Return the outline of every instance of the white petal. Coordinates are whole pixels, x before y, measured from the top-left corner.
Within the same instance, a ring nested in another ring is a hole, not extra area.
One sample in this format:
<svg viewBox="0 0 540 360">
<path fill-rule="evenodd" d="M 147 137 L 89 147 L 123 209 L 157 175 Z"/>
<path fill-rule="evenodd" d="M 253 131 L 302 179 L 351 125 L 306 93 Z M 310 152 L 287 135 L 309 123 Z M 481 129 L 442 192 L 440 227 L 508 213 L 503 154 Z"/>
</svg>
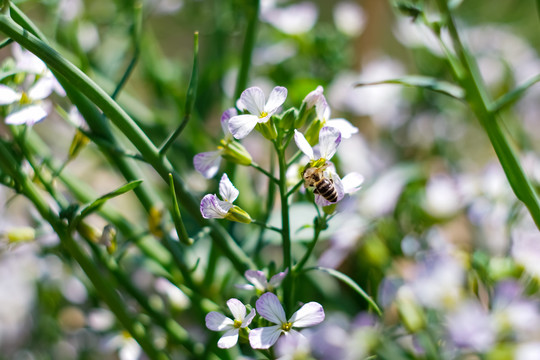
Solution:
<svg viewBox="0 0 540 360">
<path fill-rule="evenodd" d="M 256 310 L 254 309 L 253 308 L 246 318 L 244 319 L 242 324 L 241 327 L 244 328 L 248 326 L 249 326 L 256 314 Z"/>
<path fill-rule="evenodd" d="M 278 110 L 281 105 L 285 102 L 287 95 L 287 91 L 286 87 L 276 86 L 272 91 L 267 102 L 265 106 L 265 110 L 268 114 L 272 114 Z"/>
<path fill-rule="evenodd" d="M 274 288 L 280 285 L 286 276 L 288 272 L 288 269 L 287 269 L 283 272 L 281 272 L 272 276 L 269 282 L 271 286 L 275 287 Z"/>
<path fill-rule="evenodd" d="M 319 303 L 315 302 L 309 302 L 303 306 L 297 311 L 293 315 L 289 320 L 293 325 L 293 327 L 307 327 L 311 326 L 316 325 L 323 321 L 325 317 L 325 314 L 323 308 Z"/>
<path fill-rule="evenodd" d="M 18 93 L 9 87 L 5 85 L 0 84 L 0 105 L 4 105 L 11 104 L 15 102 L 20 100 L 21 96 L 22 95 Z"/>
<path fill-rule="evenodd" d="M 321 96 L 318 100 L 316 104 L 316 111 L 317 117 L 321 122 L 325 123 L 330 117 L 330 108 L 324 96 Z"/>
<path fill-rule="evenodd" d="M 224 173 L 220 181 L 219 186 L 219 192 L 222 199 L 232 204 L 237 197 L 238 197 L 239 193 L 238 188 L 237 190 L 229 179 L 226 173 Z"/>
<path fill-rule="evenodd" d="M 193 159 L 193 163 L 196 170 L 203 175 L 206 179 L 212 178 L 217 172 L 219 168 L 221 161 L 221 151 L 214 151 L 210 152 L 206 152 L 200 153 L 195 155 Z"/>
<path fill-rule="evenodd" d="M 278 339 L 282 332 L 281 325 L 277 325 L 273 326 L 253 329 L 249 333 L 249 340 L 250 344 L 253 349 L 267 349 L 274 345 Z"/>
<path fill-rule="evenodd" d="M 249 284 L 234 284 L 235 288 L 243 290 L 247 290 L 250 291 L 255 290 L 255 287 L 253 285 Z"/>
<path fill-rule="evenodd" d="M 341 134 L 342 138 L 349 138 L 354 134 L 358 132 L 358 128 L 354 126 L 348 121 L 344 119 L 332 119 L 328 121 L 327 120 L 326 126 L 335 128 L 339 130 Z"/>
<path fill-rule="evenodd" d="M 212 311 L 206 315 L 205 322 L 207 328 L 213 331 L 222 331 L 231 328 L 234 324 L 233 320 L 218 312 Z"/>
<path fill-rule="evenodd" d="M 45 99 L 47 97 L 53 92 L 54 86 L 54 78 L 50 77 L 42 77 L 28 90 L 28 96 L 32 101 Z"/>
<path fill-rule="evenodd" d="M 323 95 L 323 87 L 319 85 L 316 89 L 311 92 L 304 98 L 303 102 L 306 103 L 306 109 L 308 110 L 314 107 L 319 100 Z"/>
<path fill-rule="evenodd" d="M 226 349 L 233 347 L 237 343 L 238 339 L 239 330 L 236 328 L 234 328 L 229 330 L 219 339 L 218 344 L 217 344 L 219 348 Z"/>
<path fill-rule="evenodd" d="M 336 152 L 337 148 L 341 141 L 341 133 L 335 128 L 325 126 L 320 130 L 319 137 L 319 144 L 321 155 L 321 157 L 327 160 L 330 160 Z"/>
<path fill-rule="evenodd" d="M 265 97 L 263 92 L 260 88 L 256 87 L 252 87 L 243 91 L 240 98 L 241 101 L 249 113 L 258 116 L 264 111 L 265 105 Z"/>
<path fill-rule="evenodd" d="M 227 305 L 233 316 L 235 320 L 243 321 L 246 315 L 246 308 L 244 304 L 236 298 L 232 298 L 227 301 Z"/>
<path fill-rule="evenodd" d="M 310 160 L 315 160 L 314 158 L 313 149 L 305 138 L 303 134 L 295 129 L 294 139 L 297 146 Z"/>
<path fill-rule="evenodd" d="M 12 53 L 16 61 L 16 68 L 26 72 L 39 74 L 44 73 L 47 69 L 45 63 L 31 52 L 27 50 L 22 49 L 19 44 L 15 43 L 12 46 Z"/>
<path fill-rule="evenodd" d="M 38 105 L 31 105 L 13 113 L 7 116 L 5 122 L 7 124 L 14 125 L 18 125 L 25 124 L 31 126 L 36 123 L 44 119 L 48 114 L 46 110 L 42 106 Z"/>
<path fill-rule="evenodd" d="M 230 108 L 226 110 L 225 110 L 221 118 L 221 123 L 222 129 L 225 135 L 231 134 L 230 133 L 228 125 L 230 118 L 234 116 L 237 116 L 238 114 L 237 110 L 234 108 Z"/>
<path fill-rule="evenodd" d="M 224 218 L 227 214 L 227 210 L 225 210 L 220 206 L 219 201 L 216 195 L 211 194 L 207 194 L 202 198 L 200 206 L 200 210 L 203 217 L 207 219 L 212 218 Z"/>
<path fill-rule="evenodd" d="M 53 90 L 60 96 L 64 97 L 66 96 L 66 92 L 56 78 L 51 74 L 50 76 L 53 78 Z"/>
<path fill-rule="evenodd" d="M 364 177 L 358 173 L 354 172 L 347 174 L 341 181 L 343 185 L 344 191 L 347 194 L 355 192 L 359 190 L 364 180 Z"/>
<path fill-rule="evenodd" d="M 265 291 L 267 287 L 267 282 L 266 275 L 261 271 L 251 270 L 247 270 L 244 275 L 247 280 L 255 286 L 255 288 L 261 291 Z"/>
<path fill-rule="evenodd" d="M 237 139 L 241 139 L 247 136 L 254 128 L 258 122 L 259 117 L 255 115 L 251 115 L 245 114 L 247 115 L 241 115 L 235 116 L 229 119 L 229 123 L 228 126 L 229 130 L 233 136 Z"/>
<path fill-rule="evenodd" d="M 262 295 L 256 302 L 256 309 L 260 316 L 273 323 L 278 324 L 282 324 L 286 322 L 286 318 L 284 310 L 276 295 L 272 293 L 267 292 Z"/>
<path fill-rule="evenodd" d="M 220 208 L 224 211 L 228 213 L 228 212 L 234 205 L 231 203 L 227 201 L 223 201 L 218 199 L 217 202 Z"/>
</svg>

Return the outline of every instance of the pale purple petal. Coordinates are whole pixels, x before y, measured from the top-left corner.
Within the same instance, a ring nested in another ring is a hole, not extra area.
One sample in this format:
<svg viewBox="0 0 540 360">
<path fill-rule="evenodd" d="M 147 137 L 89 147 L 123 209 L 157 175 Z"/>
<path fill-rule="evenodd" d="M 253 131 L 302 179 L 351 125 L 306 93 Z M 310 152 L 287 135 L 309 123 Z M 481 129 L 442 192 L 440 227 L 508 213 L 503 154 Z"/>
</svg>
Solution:
<svg viewBox="0 0 540 360">
<path fill-rule="evenodd" d="M 229 179 L 226 173 L 224 173 L 220 181 L 219 186 L 219 192 L 222 199 L 232 204 L 237 197 L 238 197 L 239 193 L 238 188 L 237 190 Z"/>
<path fill-rule="evenodd" d="M 348 194 L 358 191 L 361 187 L 364 181 L 364 177 L 361 174 L 354 172 L 347 174 L 341 181 L 343 185 L 344 191 L 347 195 Z"/>
<path fill-rule="evenodd" d="M 306 105 L 306 109 L 308 110 L 314 107 L 321 97 L 325 97 L 323 95 L 323 87 L 319 85 L 316 89 L 311 92 L 305 97 L 303 101 Z"/>
<path fill-rule="evenodd" d="M 244 304 L 236 298 L 232 298 L 227 301 L 227 305 L 233 316 L 235 320 L 243 321 L 246 315 L 246 308 Z"/>
<path fill-rule="evenodd" d="M 277 325 L 273 326 L 253 329 L 249 333 L 249 338 L 250 346 L 254 349 L 267 349 L 274 345 L 278 339 L 282 332 L 281 325 Z"/>
<path fill-rule="evenodd" d="M 8 105 L 20 100 L 21 96 L 21 94 L 15 91 L 9 87 L 5 85 L 0 84 L 0 105 Z"/>
<path fill-rule="evenodd" d="M 269 280 L 270 285 L 274 287 L 274 288 L 279 286 L 282 282 L 283 280 L 286 276 L 288 272 L 288 269 L 283 272 L 278 273 L 271 277 L 270 282 Z"/>
<path fill-rule="evenodd" d="M 247 270 L 244 275 L 247 280 L 255 286 L 255 288 L 261 291 L 265 291 L 267 287 L 267 281 L 266 276 L 262 271 L 252 270 Z"/>
<path fill-rule="evenodd" d="M 297 146 L 310 160 L 315 160 L 314 158 L 313 149 L 305 138 L 303 134 L 295 129 L 294 139 Z"/>
<path fill-rule="evenodd" d="M 335 128 L 339 130 L 341 134 L 342 138 L 349 138 L 354 134 L 358 132 L 358 128 L 354 126 L 348 121 L 344 119 L 331 119 L 326 122 L 326 126 Z"/>
<path fill-rule="evenodd" d="M 328 119 L 329 121 L 331 111 L 329 106 L 324 96 L 323 96 L 318 99 L 318 100 L 316 104 L 316 110 L 317 118 L 324 124 Z"/>
<path fill-rule="evenodd" d="M 230 133 L 228 124 L 230 119 L 231 118 L 238 115 L 237 109 L 233 108 L 228 108 L 230 109 L 225 110 L 221 118 L 221 123 L 222 129 L 225 135 L 231 134 Z"/>
<path fill-rule="evenodd" d="M 330 160 L 336 152 L 337 148 L 341 141 L 341 133 L 335 128 L 325 126 L 320 130 L 319 137 L 319 144 L 321 155 L 321 157 L 327 160 Z"/>
<path fill-rule="evenodd" d="M 289 321 L 293 324 L 293 327 L 299 327 L 299 328 L 312 326 L 320 323 L 324 320 L 325 316 L 323 308 L 319 303 L 315 302 L 309 302 L 301 307 L 300 309 L 293 314 Z"/>
<path fill-rule="evenodd" d="M 210 152 L 206 152 L 200 153 L 195 155 L 193 159 L 194 168 L 206 178 L 208 179 L 213 177 L 217 172 L 219 168 L 221 161 L 221 151 L 212 151 Z"/>
<path fill-rule="evenodd" d="M 248 327 L 251 323 L 256 314 L 256 310 L 254 309 L 251 310 L 251 311 L 243 321 L 241 327 L 244 328 Z"/>
<path fill-rule="evenodd" d="M 50 76 L 52 77 L 53 81 L 53 86 L 52 84 L 53 90 L 53 91 L 57 93 L 60 96 L 65 97 L 66 95 L 66 93 L 64 89 L 55 77 L 51 74 Z"/>
<path fill-rule="evenodd" d="M 45 99 L 47 97 L 53 92 L 54 88 L 54 78 L 50 77 L 42 77 L 28 90 L 28 96 L 32 101 Z"/>
<path fill-rule="evenodd" d="M 227 210 L 225 210 L 220 206 L 219 201 L 216 195 L 212 194 L 207 194 L 202 198 L 200 206 L 200 210 L 203 217 L 207 219 L 212 218 L 224 218 L 227 214 Z"/>
<path fill-rule="evenodd" d="M 260 297 L 256 302 L 256 309 L 260 316 L 273 323 L 278 324 L 282 324 L 286 322 L 286 318 L 284 310 L 276 295 L 272 293 L 267 292 Z"/>
<path fill-rule="evenodd" d="M 228 127 L 231 134 L 237 139 L 241 139 L 247 136 L 254 128 L 257 124 L 259 120 L 259 116 L 246 114 L 242 115 L 235 116 L 229 119 Z"/>
<path fill-rule="evenodd" d="M 232 328 L 234 324 L 233 320 L 218 312 L 212 311 L 206 315 L 205 321 L 207 328 L 213 331 L 221 331 Z"/>
<path fill-rule="evenodd" d="M 45 63 L 32 53 L 30 51 L 22 49 L 20 45 L 14 42 L 11 49 L 16 62 L 16 68 L 23 71 L 32 73 L 41 74 L 47 70 Z"/>
<path fill-rule="evenodd" d="M 233 347 L 237 342 L 238 341 L 239 329 L 235 328 L 229 330 L 219 339 L 218 344 L 217 344 L 219 348 L 226 349 Z"/>
<path fill-rule="evenodd" d="M 285 87 L 277 86 L 271 91 L 269 98 L 264 108 L 265 110 L 268 114 L 272 114 L 276 112 L 279 108 L 285 101 L 287 96 L 287 90 Z"/>
<path fill-rule="evenodd" d="M 247 290 L 250 291 L 255 290 L 255 287 L 253 285 L 249 284 L 234 284 L 235 288 L 243 290 Z"/>
<path fill-rule="evenodd" d="M 258 118 L 265 108 L 265 97 L 263 92 L 260 88 L 256 87 L 250 87 L 242 92 L 240 99 L 243 104 L 249 113 L 255 115 L 256 115 Z"/>
<path fill-rule="evenodd" d="M 228 212 L 234 205 L 231 203 L 227 201 L 224 201 L 217 199 L 217 202 L 220 208 L 224 211 Z"/>
<path fill-rule="evenodd" d="M 14 125 L 18 125 L 25 124 L 31 126 L 36 123 L 44 119 L 48 114 L 46 110 L 40 105 L 32 105 L 26 107 L 7 116 L 5 122 L 7 124 Z"/>
</svg>

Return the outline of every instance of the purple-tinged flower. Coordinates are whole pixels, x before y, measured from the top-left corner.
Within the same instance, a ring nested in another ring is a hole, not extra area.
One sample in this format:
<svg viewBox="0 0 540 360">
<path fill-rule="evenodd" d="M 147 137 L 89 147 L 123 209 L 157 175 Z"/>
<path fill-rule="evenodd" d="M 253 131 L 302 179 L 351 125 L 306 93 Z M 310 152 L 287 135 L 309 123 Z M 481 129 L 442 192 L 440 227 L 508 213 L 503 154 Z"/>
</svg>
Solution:
<svg viewBox="0 0 540 360">
<path fill-rule="evenodd" d="M 314 107 L 318 102 L 321 97 L 325 97 L 323 95 L 323 91 L 324 91 L 323 87 L 319 85 L 316 89 L 312 91 L 304 98 L 303 103 L 305 103 L 306 109 L 308 110 Z"/>
<path fill-rule="evenodd" d="M 218 312 L 213 311 L 207 314 L 205 320 L 207 328 L 213 331 L 226 331 L 224 335 L 218 340 L 218 347 L 225 349 L 233 347 L 237 343 L 240 329 L 246 329 L 250 324 L 256 314 L 255 309 L 252 309 L 250 313 L 246 316 L 246 308 L 244 304 L 237 299 L 232 298 L 227 301 L 227 305 L 235 320 L 229 318 Z"/>
<path fill-rule="evenodd" d="M 266 103 L 263 91 L 257 87 L 252 87 L 245 90 L 242 93 L 240 98 L 241 102 L 249 114 L 244 114 L 230 117 L 228 126 L 230 131 L 236 139 L 241 139 L 248 135 L 255 127 L 259 123 L 266 123 L 274 113 L 276 113 L 284 102 L 287 96 L 287 89 L 283 87 L 277 86 L 272 91 Z"/>
<path fill-rule="evenodd" d="M 284 360 L 307 359 L 312 359 L 311 354 L 311 349 L 309 340 L 304 336 L 298 333 L 297 335 L 293 334 L 280 338 L 276 345 L 276 352 L 277 360 Z"/>
<path fill-rule="evenodd" d="M 456 309 L 456 311 L 448 315 L 447 320 L 447 326 L 451 340 L 457 347 L 462 348 L 472 349 L 479 352 L 483 352 L 489 350 L 494 344 L 496 336 L 494 323 L 489 314 L 478 302 L 466 302 Z"/>
<path fill-rule="evenodd" d="M 320 159 L 329 160 L 334 156 L 341 141 L 341 135 L 340 131 L 334 128 L 328 127 L 323 127 L 319 133 L 319 145 Z M 303 134 L 295 129 L 294 139 L 297 146 L 312 162 L 316 160 L 313 149 L 306 139 Z"/>
<path fill-rule="evenodd" d="M 223 200 L 221 200 L 214 194 L 206 194 L 201 201 L 200 210 L 203 217 L 207 219 L 212 218 L 224 219 L 245 223 L 250 223 L 251 221 L 249 214 L 237 206 L 233 205 L 234 200 L 238 197 L 239 192 L 228 178 L 227 174 L 223 174 L 219 184 L 219 191 L 220 195 Z"/>
<path fill-rule="evenodd" d="M 331 110 L 324 96 L 321 95 L 318 100 L 315 107 L 316 111 L 317 117 L 321 122 L 323 126 L 334 128 L 338 130 L 341 134 L 342 138 L 350 138 L 352 134 L 358 133 L 358 129 L 355 127 L 348 121 L 342 118 L 330 119 Z"/>
<path fill-rule="evenodd" d="M 287 320 L 284 310 L 275 294 L 268 292 L 260 297 L 256 303 L 256 308 L 259 314 L 265 319 L 277 325 L 253 329 L 249 332 L 249 340 L 250 344 L 253 349 L 267 349 L 274 345 L 282 333 L 283 334 L 301 335 L 292 328 L 302 328 L 316 325 L 322 322 L 325 318 L 325 314 L 322 306 L 318 303 L 314 302 L 310 302 L 304 305 Z"/>
<path fill-rule="evenodd" d="M 244 273 L 245 278 L 252 284 L 236 285 L 236 287 L 246 290 L 251 290 L 255 289 L 262 293 L 268 291 L 272 291 L 280 285 L 287 274 L 288 273 L 288 269 L 283 272 L 278 273 L 271 277 L 268 282 L 266 276 L 263 271 L 255 270 L 248 270 Z"/>
</svg>

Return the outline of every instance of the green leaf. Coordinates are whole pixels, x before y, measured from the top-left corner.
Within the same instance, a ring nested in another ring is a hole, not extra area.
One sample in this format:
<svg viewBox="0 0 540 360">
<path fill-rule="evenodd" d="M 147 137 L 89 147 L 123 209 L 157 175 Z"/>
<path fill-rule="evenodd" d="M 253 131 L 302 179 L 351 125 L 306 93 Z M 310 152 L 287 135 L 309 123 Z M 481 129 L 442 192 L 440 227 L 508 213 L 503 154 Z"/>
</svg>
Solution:
<svg viewBox="0 0 540 360">
<path fill-rule="evenodd" d="M 355 87 L 367 86 L 369 85 L 392 84 L 396 84 L 421 88 L 430 90 L 444 94 L 460 100 L 464 99 L 465 92 L 462 88 L 456 85 L 429 77 L 417 75 L 404 76 L 406 77 L 373 82 L 359 82 L 355 84 Z"/>
<path fill-rule="evenodd" d="M 100 197 L 81 210 L 81 214 L 77 217 L 76 222 L 82 220 L 83 218 L 100 209 L 103 204 L 110 199 L 116 197 L 134 189 L 140 185 L 144 180 L 135 180 L 124 185 L 119 188 Z"/>
<path fill-rule="evenodd" d="M 498 112 L 514 103 L 519 100 L 522 96 L 529 88 L 535 84 L 540 81 L 540 75 L 537 75 L 524 83 L 515 89 L 509 92 L 502 96 L 493 103 L 490 110 L 493 112 Z"/>
<path fill-rule="evenodd" d="M 169 173 L 169 178 L 170 190 L 172 205 L 172 215 L 178 237 L 180 241 L 186 245 L 190 245 L 193 244 L 193 240 L 188 235 L 181 216 L 177 199 L 174 183 L 173 175 Z"/>
<path fill-rule="evenodd" d="M 382 312 L 376 303 L 357 283 L 352 279 L 348 276 L 334 269 L 317 266 L 306 270 L 318 270 L 326 273 L 340 280 L 349 286 L 364 298 L 369 304 L 378 314 L 380 316 L 382 316 Z"/>
</svg>

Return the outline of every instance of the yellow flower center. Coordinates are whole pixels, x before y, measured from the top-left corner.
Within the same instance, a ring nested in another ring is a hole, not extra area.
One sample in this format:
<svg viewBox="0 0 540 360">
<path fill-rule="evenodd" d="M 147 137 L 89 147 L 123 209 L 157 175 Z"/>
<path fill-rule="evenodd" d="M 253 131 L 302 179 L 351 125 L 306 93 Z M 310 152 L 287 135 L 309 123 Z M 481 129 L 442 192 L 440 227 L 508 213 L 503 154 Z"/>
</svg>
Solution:
<svg viewBox="0 0 540 360">
<path fill-rule="evenodd" d="M 260 113 L 259 118 L 263 118 L 269 115 L 268 114 L 268 113 L 264 111 Z"/>
<path fill-rule="evenodd" d="M 19 102 L 21 106 L 22 105 L 26 105 L 31 103 L 31 100 L 26 93 L 27 92 L 22 92 L 22 94 Z"/>
<path fill-rule="evenodd" d="M 234 322 L 233 326 L 235 327 L 233 328 L 240 328 L 242 324 L 242 321 L 238 320 L 235 319 Z"/>
<path fill-rule="evenodd" d="M 292 323 L 291 322 L 287 322 L 282 324 L 282 330 L 287 332 L 291 330 L 292 326 Z"/>
</svg>

